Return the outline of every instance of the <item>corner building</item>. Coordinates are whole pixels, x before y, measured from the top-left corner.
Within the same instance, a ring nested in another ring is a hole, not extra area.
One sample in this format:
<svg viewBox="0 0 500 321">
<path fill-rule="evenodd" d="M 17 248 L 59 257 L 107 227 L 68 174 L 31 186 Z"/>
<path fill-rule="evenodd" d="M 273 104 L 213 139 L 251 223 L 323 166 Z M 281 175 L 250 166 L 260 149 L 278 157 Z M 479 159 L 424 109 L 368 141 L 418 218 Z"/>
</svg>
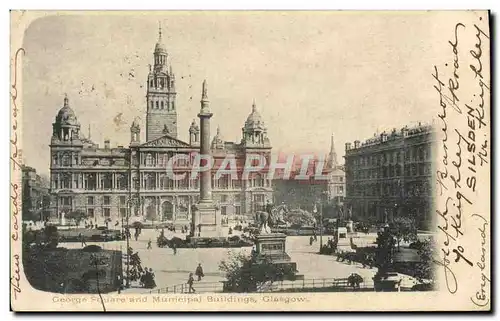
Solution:
<svg viewBox="0 0 500 321">
<path fill-rule="evenodd" d="M 103 148 L 90 139 L 90 131 L 87 138 L 82 136 L 80 124 L 67 96 L 55 119 L 50 147 L 51 158 L 50 175 L 51 212 L 54 218 L 75 211 L 85 211 L 89 220 L 103 224 L 106 220 L 114 222 L 126 217 L 129 209 L 131 220 L 142 220 L 189 225 L 193 205 L 197 203 L 199 196 L 199 177 L 191 180 L 191 171 L 196 154 L 200 152 L 200 129 L 195 119 L 189 128 L 189 142 L 178 139 L 177 113 L 179 109 L 176 102 L 175 76 L 165 47 L 162 42 L 160 29 L 159 39 L 155 46 L 153 57 L 154 61 L 147 78 L 146 106 L 146 141 L 141 141 L 141 127 L 135 120 L 130 127 L 130 142 L 128 147 L 119 146 L 112 149 L 109 139 L 105 141 Z M 260 154 L 270 160 L 271 147 L 265 124 L 254 102 L 251 112 L 243 126 L 241 142 L 229 142 L 223 140 L 220 127 L 212 140 L 211 148 L 215 164 L 212 173 L 212 193 L 214 201 L 219 207 L 223 218 L 236 218 L 247 215 L 264 208 L 267 201 L 272 201 L 273 188 L 265 173 L 252 173 L 248 180 L 242 180 L 241 173 L 234 181 L 229 174 L 215 178 L 217 167 L 227 155 L 234 155 L 239 168 L 243 168 L 247 153 Z M 175 162 L 174 172 L 178 174 L 187 173 L 183 180 L 173 180 L 167 176 L 166 167 L 169 160 L 177 154 L 184 154 L 187 159 Z"/>
<path fill-rule="evenodd" d="M 377 222 L 389 222 L 398 216 L 414 217 L 420 229 L 428 229 L 432 220 L 433 190 L 432 180 L 435 139 L 435 131 L 432 126 L 419 124 L 418 126 L 410 128 L 406 126 L 400 130 L 393 129 L 390 133 L 384 132 L 362 143 L 357 140 L 352 144 L 346 142 L 345 151 L 346 181 L 346 194 L 345 205 L 352 210 L 353 217 L 358 220 Z"/>
</svg>

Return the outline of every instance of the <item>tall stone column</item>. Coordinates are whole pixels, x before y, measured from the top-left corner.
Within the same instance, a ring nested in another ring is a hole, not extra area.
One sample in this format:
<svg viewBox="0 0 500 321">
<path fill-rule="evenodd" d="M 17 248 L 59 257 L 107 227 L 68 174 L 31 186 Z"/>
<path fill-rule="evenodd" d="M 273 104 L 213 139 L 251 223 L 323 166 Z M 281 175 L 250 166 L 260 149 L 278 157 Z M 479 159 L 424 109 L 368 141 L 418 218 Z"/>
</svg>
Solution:
<svg viewBox="0 0 500 321">
<path fill-rule="evenodd" d="M 200 172 L 200 199 L 198 203 L 195 207 L 195 211 L 192 215 L 193 236 L 198 237 L 216 237 L 221 236 L 220 220 L 217 214 L 217 210 L 212 198 L 211 170 Z M 213 115 L 210 110 L 207 92 L 207 84 L 204 80 L 202 87 L 201 109 L 198 115 L 200 119 L 201 138 L 200 141 L 200 154 L 210 158 L 211 154 L 210 145 L 210 119 Z M 200 167 L 203 167 L 207 164 L 201 163 L 200 159 Z"/>
</svg>

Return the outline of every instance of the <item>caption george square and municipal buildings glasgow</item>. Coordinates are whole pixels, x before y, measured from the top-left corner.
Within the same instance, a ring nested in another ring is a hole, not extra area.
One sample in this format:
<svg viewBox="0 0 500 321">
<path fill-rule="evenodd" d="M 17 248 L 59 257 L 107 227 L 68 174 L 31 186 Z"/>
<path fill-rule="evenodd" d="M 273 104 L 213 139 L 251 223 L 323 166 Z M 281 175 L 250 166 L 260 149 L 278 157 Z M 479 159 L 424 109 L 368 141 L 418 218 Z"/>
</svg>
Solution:
<svg viewBox="0 0 500 321">
<path fill-rule="evenodd" d="M 160 29 L 159 39 L 155 46 L 153 56 L 154 61 L 147 78 L 145 109 L 146 115 L 146 128 L 141 128 L 136 120 L 131 125 L 128 146 L 111 147 L 111 140 L 105 140 L 103 148 L 84 135 L 77 117 L 78 109 L 85 106 L 76 106 L 69 97 L 64 97 L 63 106 L 55 117 L 50 145 L 51 164 L 50 169 L 50 217 L 60 219 L 61 214 L 77 211 L 84 213 L 88 219 L 100 224 L 118 221 L 126 217 L 130 207 L 130 216 L 157 222 L 171 222 L 188 225 L 191 219 L 192 207 L 199 199 L 199 179 L 190 179 L 193 157 L 200 149 L 201 132 L 195 115 L 190 127 L 186 130 L 189 134 L 189 142 L 178 139 L 177 115 L 183 108 L 176 104 L 176 81 L 166 48 L 163 44 Z M 352 215 L 359 219 L 386 220 L 409 207 L 419 218 L 421 226 L 428 220 L 430 198 L 432 127 L 420 125 L 380 134 L 364 143 L 355 140 L 354 145 L 346 144 L 345 166 L 338 164 L 332 137 L 330 149 L 325 169 L 329 179 L 325 182 L 316 182 L 309 185 L 303 182 L 271 180 L 261 173 L 254 173 L 247 180 L 231 179 L 231 175 L 222 175 L 219 179 L 212 174 L 213 199 L 218 204 L 222 217 L 252 216 L 255 211 L 264 209 L 267 203 L 284 203 L 311 210 L 315 201 L 326 195 L 327 201 L 345 209 L 350 207 Z M 242 127 L 242 136 L 239 142 L 223 141 L 218 128 L 211 142 L 211 154 L 217 164 L 228 155 L 234 155 L 238 164 L 244 163 L 247 154 L 260 154 L 269 161 L 272 149 L 265 124 L 254 102 L 249 109 L 250 113 Z M 183 180 L 172 180 L 165 170 L 169 159 L 178 154 L 185 154 L 191 161 L 176 161 L 176 171 L 188 173 Z M 200 104 L 210 104 L 205 82 Z"/>
</svg>

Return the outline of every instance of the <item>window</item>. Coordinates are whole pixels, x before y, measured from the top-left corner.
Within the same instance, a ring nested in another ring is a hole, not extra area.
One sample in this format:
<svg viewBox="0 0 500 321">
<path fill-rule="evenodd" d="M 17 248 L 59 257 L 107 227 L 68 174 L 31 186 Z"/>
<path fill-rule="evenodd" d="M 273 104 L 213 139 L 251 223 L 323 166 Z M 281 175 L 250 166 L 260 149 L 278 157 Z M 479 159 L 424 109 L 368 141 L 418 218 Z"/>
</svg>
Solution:
<svg viewBox="0 0 500 321">
<path fill-rule="evenodd" d="M 110 205 L 110 196 L 104 196 L 103 199 L 103 204 L 106 205 Z"/>
<path fill-rule="evenodd" d="M 109 218 L 110 216 L 110 209 L 108 208 L 104 208 L 104 217 Z"/>
<path fill-rule="evenodd" d="M 128 176 L 125 174 L 118 174 L 117 183 L 117 188 L 121 190 L 124 190 L 128 188 Z"/>
<path fill-rule="evenodd" d="M 240 203 L 241 201 L 241 196 L 240 194 L 236 194 L 235 196 L 234 194 L 234 202 L 236 203 Z"/>
<path fill-rule="evenodd" d="M 233 184 L 232 185 L 234 189 L 241 189 L 242 187 L 241 180 L 233 180 Z"/>
<path fill-rule="evenodd" d="M 146 156 L 145 163 L 146 166 L 152 166 L 153 164 L 153 158 L 151 154 L 147 154 Z"/>
<path fill-rule="evenodd" d="M 341 182 L 343 182 L 343 177 L 341 175 L 339 178 L 340 183 Z"/>
<path fill-rule="evenodd" d="M 148 174 L 146 178 L 146 188 L 152 190 L 156 188 L 155 178 L 154 174 Z"/>
<path fill-rule="evenodd" d="M 161 101 L 161 109 L 164 109 L 164 103 L 165 102 Z"/>
<path fill-rule="evenodd" d="M 223 175 L 223 176 L 219 178 L 219 188 L 222 189 L 228 189 L 229 187 L 229 175 Z"/>
<path fill-rule="evenodd" d="M 60 203 L 64 206 L 71 206 L 72 201 L 71 197 L 61 197 L 60 199 Z"/>
<path fill-rule="evenodd" d="M 241 213 L 241 206 L 237 205 L 239 206 L 235 206 L 235 213 L 236 215 L 240 215 Z"/>
<path fill-rule="evenodd" d="M 256 202 L 263 203 L 264 201 L 264 195 L 262 194 L 256 194 L 258 195 L 254 195 L 254 202 Z"/>
<path fill-rule="evenodd" d="M 160 102 L 156 101 L 156 108 L 159 108 L 159 103 Z"/>
<path fill-rule="evenodd" d="M 94 216 L 94 209 L 92 208 L 88 208 L 87 210 L 87 214 L 89 218 L 93 218 Z"/>
<path fill-rule="evenodd" d="M 94 197 L 92 196 L 88 196 L 87 199 L 87 205 L 94 205 Z"/>
<path fill-rule="evenodd" d="M 150 104 L 151 108 L 154 108 L 154 103 L 152 100 Z M 152 84 L 152 82 L 150 83 Z M 153 85 L 151 85 L 151 86 L 152 86 Z"/>
<path fill-rule="evenodd" d="M 120 196 L 120 205 L 126 205 L 126 197 L 124 196 Z"/>
<path fill-rule="evenodd" d="M 227 207 L 225 206 L 221 206 L 221 215 L 226 215 L 227 213 Z"/>
<path fill-rule="evenodd" d="M 108 173 L 107 173 L 103 175 L 101 181 L 101 185 L 103 189 L 112 189 L 112 175 Z"/>
<path fill-rule="evenodd" d="M 71 184 L 71 179 L 69 174 L 63 174 L 62 181 L 62 186 L 60 186 L 64 189 L 69 189 Z"/>
<path fill-rule="evenodd" d="M 70 161 L 71 161 L 69 156 L 68 155 L 64 155 L 62 158 L 62 162 L 63 166 L 70 166 Z"/>
<path fill-rule="evenodd" d="M 126 217 L 126 208 L 120 208 L 120 213 L 121 217 Z"/>
<path fill-rule="evenodd" d="M 344 187 L 343 186 L 339 186 L 338 190 L 338 194 L 343 194 L 344 190 Z"/>
<path fill-rule="evenodd" d="M 226 203 L 228 199 L 228 195 L 223 194 L 222 196 L 221 194 L 221 201 L 222 203 Z"/>
<path fill-rule="evenodd" d="M 256 187 L 262 187 L 264 185 L 264 181 L 261 175 L 259 174 L 258 173 L 254 179 L 253 186 Z"/>
</svg>

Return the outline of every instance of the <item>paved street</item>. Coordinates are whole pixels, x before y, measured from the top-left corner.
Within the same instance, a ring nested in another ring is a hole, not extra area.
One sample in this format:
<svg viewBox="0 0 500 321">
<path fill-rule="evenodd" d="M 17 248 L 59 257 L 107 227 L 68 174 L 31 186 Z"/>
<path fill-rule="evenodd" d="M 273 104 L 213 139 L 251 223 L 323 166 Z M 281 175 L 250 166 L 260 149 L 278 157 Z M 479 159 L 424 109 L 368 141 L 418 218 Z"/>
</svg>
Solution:
<svg viewBox="0 0 500 321">
<path fill-rule="evenodd" d="M 203 265 L 205 276 L 202 282 L 218 282 L 224 280 L 224 275 L 218 270 L 219 262 L 227 257 L 230 251 L 250 253 L 251 247 L 230 249 L 216 248 L 178 249 L 176 256 L 170 248 L 157 248 L 156 243 L 156 238 L 159 233 L 154 230 L 144 230 L 138 241 L 130 240 L 130 244 L 134 251 L 138 251 L 144 267 L 152 268 L 156 276 L 157 289 L 185 283 L 190 272 L 194 272 L 199 262 Z M 299 272 L 307 279 L 318 278 L 343 278 L 348 276 L 352 273 L 358 273 L 366 279 L 371 279 L 376 272 L 376 269 L 363 268 L 360 264 L 353 263 L 352 265 L 336 261 L 336 257 L 317 254 L 319 250 L 319 241 L 309 245 L 309 236 L 291 236 L 287 238 L 286 251 L 297 264 Z M 93 244 L 99 245 L 105 249 L 125 250 L 126 246 L 125 241 L 118 242 L 98 243 L 89 242 L 88 245 Z M 365 235 L 361 238 L 354 241 L 358 245 L 364 245 L 375 241 L 375 235 Z M 79 248 L 81 243 L 64 243 L 60 245 L 70 248 Z M 144 292 L 148 290 L 134 286 L 125 292 Z M 147 243 L 150 238 L 152 242 L 152 250 L 147 250 Z M 329 237 L 325 236 L 322 240 L 325 244 Z M 179 232 L 176 236 L 183 237 Z"/>
</svg>

